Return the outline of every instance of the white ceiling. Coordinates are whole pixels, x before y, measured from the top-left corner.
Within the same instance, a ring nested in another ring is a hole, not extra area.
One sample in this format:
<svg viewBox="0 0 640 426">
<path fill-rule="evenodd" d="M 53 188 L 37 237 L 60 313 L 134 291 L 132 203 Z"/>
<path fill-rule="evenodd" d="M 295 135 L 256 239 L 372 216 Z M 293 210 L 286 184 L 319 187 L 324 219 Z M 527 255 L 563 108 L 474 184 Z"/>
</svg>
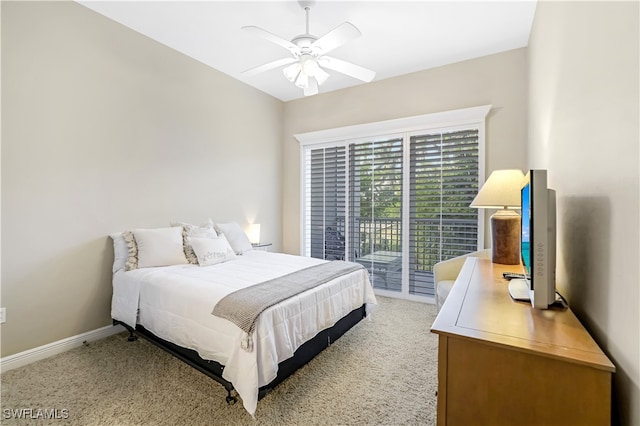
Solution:
<svg viewBox="0 0 640 426">
<path fill-rule="evenodd" d="M 319 37 L 348 20 L 361 31 L 362 36 L 332 51 L 333 56 L 376 71 L 375 81 L 473 58 L 527 46 L 536 5 L 535 0 L 471 1 L 318 1 L 312 5 L 310 15 L 310 32 Z M 305 12 L 297 1 L 79 1 L 80 4 L 277 98 L 286 101 L 303 97 L 302 91 L 287 80 L 279 68 L 254 76 L 243 75 L 242 71 L 291 55 L 284 48 L 242 30 L 242 26 L 257 26 L 288 40 L 305 32 Z M 359 80 L 330 71 L 331 77 L 319 88 L 321 93 L 361 84 Z"/>
</svg>

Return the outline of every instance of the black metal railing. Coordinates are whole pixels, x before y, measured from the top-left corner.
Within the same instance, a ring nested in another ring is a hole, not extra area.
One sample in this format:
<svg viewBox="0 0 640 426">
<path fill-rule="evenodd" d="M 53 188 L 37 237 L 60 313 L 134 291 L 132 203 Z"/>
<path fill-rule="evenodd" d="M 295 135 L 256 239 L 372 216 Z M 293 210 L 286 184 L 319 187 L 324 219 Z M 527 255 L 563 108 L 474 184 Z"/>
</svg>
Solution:
<svg viewBox="0 0 640 426">
<path fill-rule="evenodd" d="M 325 239 L 325 258 L 330 259 L 346 258 L 363 264 L 369 271 L 374 287 L 401 292 L 402 261 L 402 220 L 398 218 L 359 218 L 351 219 L 350 232 L 345 229 L 345 221 L 343 217 L 337 217 L 331 226 L 327 227 Z M 437 262 L 477 250 L 477 219 L 455 219 L 414 219 L 410 221 L 409 244 L 409 294 L 434 296 L 433 266 Z M 349 232 L 348 247 L 345 246 L 347 232 Z"/>
</svg>

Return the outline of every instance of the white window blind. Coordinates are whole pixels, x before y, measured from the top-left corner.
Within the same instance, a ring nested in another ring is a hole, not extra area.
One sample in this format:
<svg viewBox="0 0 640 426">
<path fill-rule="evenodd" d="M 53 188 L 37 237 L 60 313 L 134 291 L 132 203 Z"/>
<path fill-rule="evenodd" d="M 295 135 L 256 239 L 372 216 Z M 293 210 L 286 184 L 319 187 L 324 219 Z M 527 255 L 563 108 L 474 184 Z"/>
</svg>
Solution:
<svg viewBox="0 0 640 426">
<path fill-rule="evenodd" d="M 410 165 L 409 220 L 410 231 L 409 244 L 409 294 L 434 296 L 433 265 L 437 262 L 476 250 L 478 245 L 478 210 L 468 207 L 478 191 L 479 161 L 478 130 L 473 128 L 445 133 L 434 133 L 410 137 Z"/>
<path fill-rule="evenodd" d="M 345 146 L 307 150 L 306 168 L 307 172 L 305 189 L 307 202 L 305 231 L 307 235 L 306 242 L 306 254 L 312 257 L 330 260 L 339 260 L 345 258 L 345 235 L 346 151 Z"/>
</svg>

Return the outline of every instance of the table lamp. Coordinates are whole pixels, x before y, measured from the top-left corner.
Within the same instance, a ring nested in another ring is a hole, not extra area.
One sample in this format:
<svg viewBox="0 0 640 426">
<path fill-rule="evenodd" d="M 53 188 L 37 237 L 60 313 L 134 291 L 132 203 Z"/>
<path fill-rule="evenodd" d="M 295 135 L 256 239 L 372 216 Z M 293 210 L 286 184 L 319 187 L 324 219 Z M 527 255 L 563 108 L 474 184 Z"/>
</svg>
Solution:
<svg viewBox="0 0 640 426">
<path fill-rule="evenodd" d="M 521 263 L 520 254 L 520 228 L 521 218 L 519 214 L 511 209 L 520 209 L 521 200 L 520 193 L 524 173 L 520 170 L 497 170 L 493 171 L 476 196 L 470 206 L 475 208 L 500 209 L 491 216 L 492 250 L 492 261 L 499 264 L 516 265 Z"/>
<path fill-rule="evenodd" d="M 260 224 L 250 224 L 248 230 L 247 235 L 252 245 L 258 245 L 260 242 Z"/>
</svg>

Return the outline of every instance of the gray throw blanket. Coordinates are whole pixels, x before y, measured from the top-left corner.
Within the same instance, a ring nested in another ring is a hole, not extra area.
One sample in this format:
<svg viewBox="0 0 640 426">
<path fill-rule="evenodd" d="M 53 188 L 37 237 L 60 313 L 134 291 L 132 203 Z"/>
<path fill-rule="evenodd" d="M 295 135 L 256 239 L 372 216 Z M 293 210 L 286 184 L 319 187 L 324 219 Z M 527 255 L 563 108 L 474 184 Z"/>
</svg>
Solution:
<svg viewBox="0 0 640 426">
<path fill-rule="evenodd" d="M 271 280 L 270 280 L 241 289 L 227 295 L 217 303 L 212 312 L 213 315 L 226 319 L 234 323 L 246 333 L 245 339 L 240 343 L 243 350 L 252 351 L 253 345 L 251 336 L 254 330 L 257 317 L 266 309 L 286 299 L 330 281 L 338 277 L 365 268 L 361 265 L 356 263 L 341 261 L 332 261 L 309 267 Z"/>
</svg>

